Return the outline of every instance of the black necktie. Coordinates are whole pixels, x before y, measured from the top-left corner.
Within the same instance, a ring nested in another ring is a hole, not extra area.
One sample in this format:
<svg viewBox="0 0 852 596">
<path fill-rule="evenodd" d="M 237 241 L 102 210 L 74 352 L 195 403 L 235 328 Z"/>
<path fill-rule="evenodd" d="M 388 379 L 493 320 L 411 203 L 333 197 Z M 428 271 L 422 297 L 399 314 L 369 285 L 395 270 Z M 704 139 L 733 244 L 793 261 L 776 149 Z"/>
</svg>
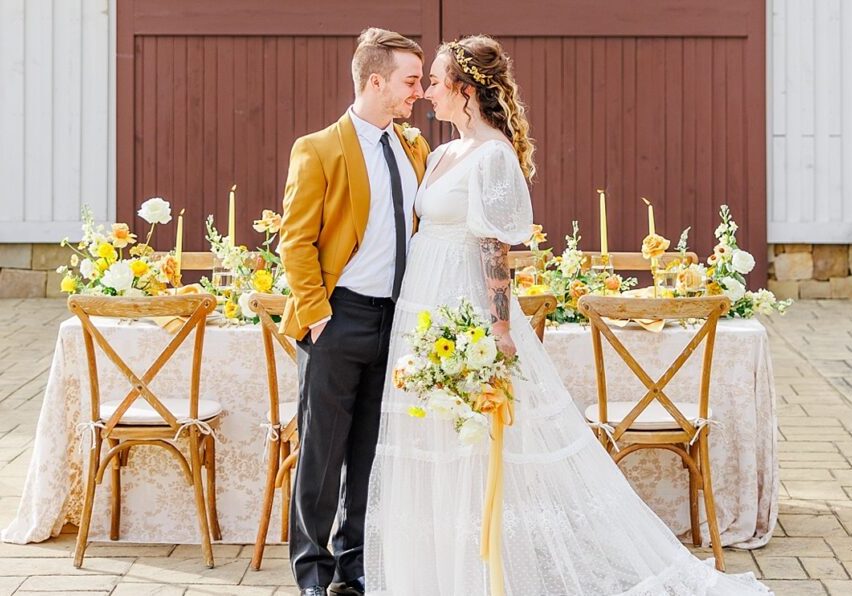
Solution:
<svg viewBox="0 0 852 596">
<path fill-rule="evenodd" d="M 400 173 L 393 151 L 390 146 L 388 133 L 384 132 L 380 140 L 390 175 L 394 214 L 396 245 L 396 253 L 393 286 L 391 298 L 395 302 L 399 295 L 405 267 L 406 251 L 406 237 L 407 233 L 404 212 L 403 194 Z"/>
</svg>

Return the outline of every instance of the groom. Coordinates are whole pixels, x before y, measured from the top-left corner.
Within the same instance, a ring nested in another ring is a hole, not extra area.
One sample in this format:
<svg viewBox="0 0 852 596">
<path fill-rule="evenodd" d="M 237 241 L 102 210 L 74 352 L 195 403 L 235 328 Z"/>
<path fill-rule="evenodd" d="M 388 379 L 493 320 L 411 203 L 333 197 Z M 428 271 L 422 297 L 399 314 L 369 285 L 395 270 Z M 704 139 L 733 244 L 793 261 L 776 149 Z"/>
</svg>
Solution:
<svg viewBox="0 0 852 596">
<path fill-rule="evenodd" d="M 361 34 L 352 62 L 356 101 L 337 122 L 323 130 L 297 139 L 292 149 L 286 187 L 279 249 L 292 293 L 282 320 L 286 333 L 297 340 L 300 387 L 298 425 L 301 443 L 290 515 L 290 560 L 296 580 L 304 596 L 364 594 L 363 547 L 369 476 L 377 442 L 392 320 L 405 266 L 407 244 L 416 226 L 412 207 L 430 148 L 422 138 L 393 124 L 393 118 L 409 118 L 414 102 L 422 96 L 423 52 L 417 43 L 394 32 L 370 27 Z M 339 526 L 333 538 L 334 555 L 326 548 L 336 512 Z"/>
</svg>

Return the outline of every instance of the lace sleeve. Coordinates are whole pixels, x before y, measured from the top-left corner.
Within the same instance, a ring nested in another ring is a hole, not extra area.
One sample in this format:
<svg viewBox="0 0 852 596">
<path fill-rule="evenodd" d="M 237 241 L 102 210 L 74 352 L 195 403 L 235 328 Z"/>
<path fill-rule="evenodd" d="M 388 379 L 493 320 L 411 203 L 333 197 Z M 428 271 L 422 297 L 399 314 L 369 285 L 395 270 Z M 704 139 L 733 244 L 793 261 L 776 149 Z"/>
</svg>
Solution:
<svg viewBox="0 0 852 596">
<path fill-rule="evenodd" d="M 483 238 L 495 238 L 506 244 L 514 245 L 529 239 L 531 226 L 533 221 L 531 200 L 528 187 L 514 151 L 501 141 L 485 152 L 471 174 L 469 185 L 468 227 L 474 235 Z"/>
</svg>

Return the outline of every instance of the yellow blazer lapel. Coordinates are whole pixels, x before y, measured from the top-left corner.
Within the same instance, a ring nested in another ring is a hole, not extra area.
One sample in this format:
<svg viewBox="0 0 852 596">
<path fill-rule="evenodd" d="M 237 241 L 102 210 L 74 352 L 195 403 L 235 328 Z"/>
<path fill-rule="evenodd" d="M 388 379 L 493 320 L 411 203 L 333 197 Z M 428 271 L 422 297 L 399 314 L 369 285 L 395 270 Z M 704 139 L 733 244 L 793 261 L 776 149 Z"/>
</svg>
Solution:
<svg viewBox="0 0 852 596">
<path fill-rule="evenodd" d="M 338 133 L 346 165 L 349 187 L 349 192 L 353 219 L 359 246 L 362 242 L 368 219 L 370 204 L 370 188 L 367 170 L 357 133 L 349 115 L 347 111 L 338 121 Z"/>
<path fill-rule="evenodd" d="M 408 158 L 414 169 L 417 179 L 418 185 L 419 187 L 425 173 L 425 162 L 416 155 L 415 154 L 412 147 L 405 138 L 402 132 L 402 128 L 399 124 L 394 124 L 394 129 Z"/>
</svg>

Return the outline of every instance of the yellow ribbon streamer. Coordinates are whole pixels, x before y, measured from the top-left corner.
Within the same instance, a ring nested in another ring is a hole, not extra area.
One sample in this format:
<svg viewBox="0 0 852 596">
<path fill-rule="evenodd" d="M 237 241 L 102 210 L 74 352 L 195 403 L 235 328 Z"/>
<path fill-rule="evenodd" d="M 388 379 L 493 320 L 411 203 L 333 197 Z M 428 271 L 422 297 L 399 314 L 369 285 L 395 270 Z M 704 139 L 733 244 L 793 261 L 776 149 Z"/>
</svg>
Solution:
<svg viewBox="0 0 852 596">
<path fill-rule="evenodd" d="M 504 426 L 512 425 L 514 418 L 514 411 L 511 399 L 511 385 L 496 384 L 495 388 L 484 391 L 477 399 L 475 408 L 482 412 L 491 414 L 492 428 L 485 497 L 484 501 L 481 540 L 481 558 L 488 563 L 491 591 L 491 596 L 504 596 L 505 592 L 502 561 L 503 461 Z"/>
</svg>

